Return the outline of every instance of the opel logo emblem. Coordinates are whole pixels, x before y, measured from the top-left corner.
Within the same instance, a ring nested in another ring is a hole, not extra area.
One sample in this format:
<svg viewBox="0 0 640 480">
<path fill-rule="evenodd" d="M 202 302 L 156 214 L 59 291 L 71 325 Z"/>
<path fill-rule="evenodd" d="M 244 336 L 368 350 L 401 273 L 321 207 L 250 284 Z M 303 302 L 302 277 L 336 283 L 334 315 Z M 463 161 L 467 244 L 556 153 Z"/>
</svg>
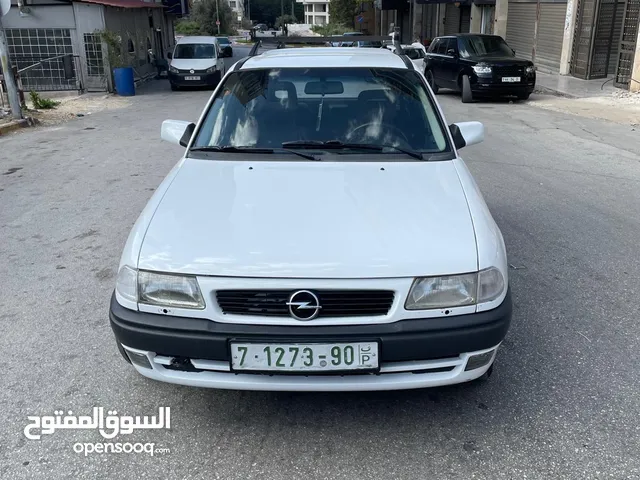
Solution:
<svg viewBox="0 0 640 480">
<path fill-rule="evenodd" d="M 195 73 L 195 72 L 192 68 L 190 71 L 191 74 Z"/>
<path fill-rule="evenodd" d="M 311 320 L 317 317 L 322 307 L 321 306 L 318 297 L 312 292 L 305 290 L 301 290 L 293 293 L 289 298 L 286 304 L 292 317 L 298 320 L 305 321 Z"/>
</svg>

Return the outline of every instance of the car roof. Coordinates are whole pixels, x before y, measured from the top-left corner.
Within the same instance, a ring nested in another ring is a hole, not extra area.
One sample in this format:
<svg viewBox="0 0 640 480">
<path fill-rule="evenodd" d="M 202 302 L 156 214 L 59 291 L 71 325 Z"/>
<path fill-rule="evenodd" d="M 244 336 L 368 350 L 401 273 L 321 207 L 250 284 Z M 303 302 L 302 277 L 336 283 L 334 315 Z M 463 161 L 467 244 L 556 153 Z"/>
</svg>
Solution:
<svg viewBox="0 0 640 480">
<path fill-rule="evenodd" d="M 334 47 L 310 47 L 306 48 L 289 48 L 268 50 L 261 54 L 250 58 L 242 64 L 241 69 L 266 68 L 285 68 L 289 67 L 306 68 L 330 68 L 353 67 L 388 68 L 407 68 L 402 58 L 387 49 L 366 49 L 352 48 L 338 49 Z"/>
<path fill-rule="evenodd" d="M 213 44 L 216 42 L 216 38 L 211 36 L 184 36 L 179 39 L 177 43 L 192 44 L 198 43 L 203 44 Z"/>
</svg>

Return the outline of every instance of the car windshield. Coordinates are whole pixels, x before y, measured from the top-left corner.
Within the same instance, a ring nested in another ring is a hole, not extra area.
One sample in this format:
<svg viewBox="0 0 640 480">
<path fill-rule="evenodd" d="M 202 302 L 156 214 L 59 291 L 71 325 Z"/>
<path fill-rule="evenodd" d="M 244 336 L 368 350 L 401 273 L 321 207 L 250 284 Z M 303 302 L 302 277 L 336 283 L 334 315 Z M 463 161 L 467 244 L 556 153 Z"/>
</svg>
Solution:
<svg viewBox="0 0 640 480">
<path fill-rule="evenodd" d="M 459 37 L 460 53 L 461 57 L 467 57 L 474 56 L 478 57 L 491 56 L 509 56 L 513 57 L 514 53 L 504 40 L 498 36 L 464 36 Z"/>
<path fill-rule="evenodd" d="M 300 68 L 247 70 L 230 73 L 215 98 L 198 133 L 192 148 L 205 149 L 214 147 L 279 148 L 288 142 L 315 144 L 320 152 L 330 149 L 322 146 L 325 141 L 333 144 L 332 152 L 341 154 L 363 153 L 357 148 L 343 148 L 336 152 L 335 144 L 382 146 L 425 153 L 451 152 L 439 115 L 418 73 L 414 71 L 397 69 L 344 67 L 340 68 Z"/>
<path fill-rule="evenodd" d="M 221 44 L 225 45 L 230 44 L 230 42 L 228 38 L 224 37 L 217 37 L 217 41 Z"/>
<path fill-rule="evenodd" d="M 174 58 L 177 59 L 206 59 L 215 58 L 215 50 L 213 44 L 188 44 L 178 44 L 175 49 Z"/>
</svg>

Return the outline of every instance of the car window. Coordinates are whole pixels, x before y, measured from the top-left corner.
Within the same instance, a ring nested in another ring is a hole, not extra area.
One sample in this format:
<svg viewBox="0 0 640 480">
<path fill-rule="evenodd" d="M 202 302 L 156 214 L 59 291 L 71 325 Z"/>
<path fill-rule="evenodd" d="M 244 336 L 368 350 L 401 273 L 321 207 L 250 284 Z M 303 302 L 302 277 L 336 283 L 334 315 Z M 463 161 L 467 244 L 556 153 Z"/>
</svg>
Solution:
<svg viewBox="0 0 640 480">
<path fill-rule="evenodd" d="M 421 49 L 413 48 L 403 48 L 405 55 L 412 60 L 416 60 L 420 59 L 424 57 L 423 51 Z"/>
<path fill-rule="evenodd" d="M 173 57 L 174 59 L 205 59 L 216 58 L 214 44 L 177 44 Z"/>
<path fill-rule="evenodd" d="M 441 39 L 438 45 L 437 53 L 439 54 L 446 55 L 448 42 L 448 39 Z"/>
<path fill-rule="evenodd" d="M 460 38 L 460 55 L 465 58 L 472 56 L 482 57 L 499 56 L 506 56 L 513 57 L 514 53 L 504 40 L 499 36 L 491 36 L 487 35 L 483 36 L 477 35 L 479 36 L 465 36 Z"/>
<path fill-rule="evenodd" d="M 194 143 L 193 147 L 220 146 L 279 148 L 283 143 L 294 141 L 323 142 L 338 140 L 347 143 L 390 145 L 431 153 L 451 151 L 438 113 L 418 73 L 410 70 L 344 67 L 340 68 L 309 68 L 266 69 L 232 72 L 218 91 Z M 340 154 L 363 153 L 356 150 L 341 150 Z"/>
<path fill-rule="evenodd" d="M 439 39 L 435 39 L 430 45 L 428 51 L 430 53 L 437 53 L 438 46 L 440 42 L 440 40 Z"/>
<path fill-rule="evenodd" d="M 451 55 L 447 52 L 452 49 L 457 52 L 457 42 L 455 38 L 449 38 L 446 43 L 443 54 L 447 55 Z"/>
</svg>

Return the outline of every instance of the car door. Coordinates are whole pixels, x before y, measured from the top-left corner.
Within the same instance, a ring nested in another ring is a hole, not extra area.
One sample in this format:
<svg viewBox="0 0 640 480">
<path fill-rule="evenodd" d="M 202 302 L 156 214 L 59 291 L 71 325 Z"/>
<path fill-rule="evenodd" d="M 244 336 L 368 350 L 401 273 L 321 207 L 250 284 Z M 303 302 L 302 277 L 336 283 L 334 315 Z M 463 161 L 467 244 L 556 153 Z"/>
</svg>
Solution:
<svg viewBox="0 0 640 480">
<path fill-rule="evenodd" d="M 443 41 L 442 39 L 436 38 L 431 44 L 425 58 L 425 74 L 427 70 L 431 72 L 436 80 L 440 77 L 439 66 L 440 68 L 440 61 L 441 59 L 438 53 L 438 49 Z"/>
<path fill-rule="evenodd" d="M 440 72 L 441 71 L 442 86 L 450 88 L 457 88 L 457 77 L 459 68 L 458 64 L 459 56 L 457 42 L 457 38 L 446 38 L 442 48 Z"/>
</svg>

